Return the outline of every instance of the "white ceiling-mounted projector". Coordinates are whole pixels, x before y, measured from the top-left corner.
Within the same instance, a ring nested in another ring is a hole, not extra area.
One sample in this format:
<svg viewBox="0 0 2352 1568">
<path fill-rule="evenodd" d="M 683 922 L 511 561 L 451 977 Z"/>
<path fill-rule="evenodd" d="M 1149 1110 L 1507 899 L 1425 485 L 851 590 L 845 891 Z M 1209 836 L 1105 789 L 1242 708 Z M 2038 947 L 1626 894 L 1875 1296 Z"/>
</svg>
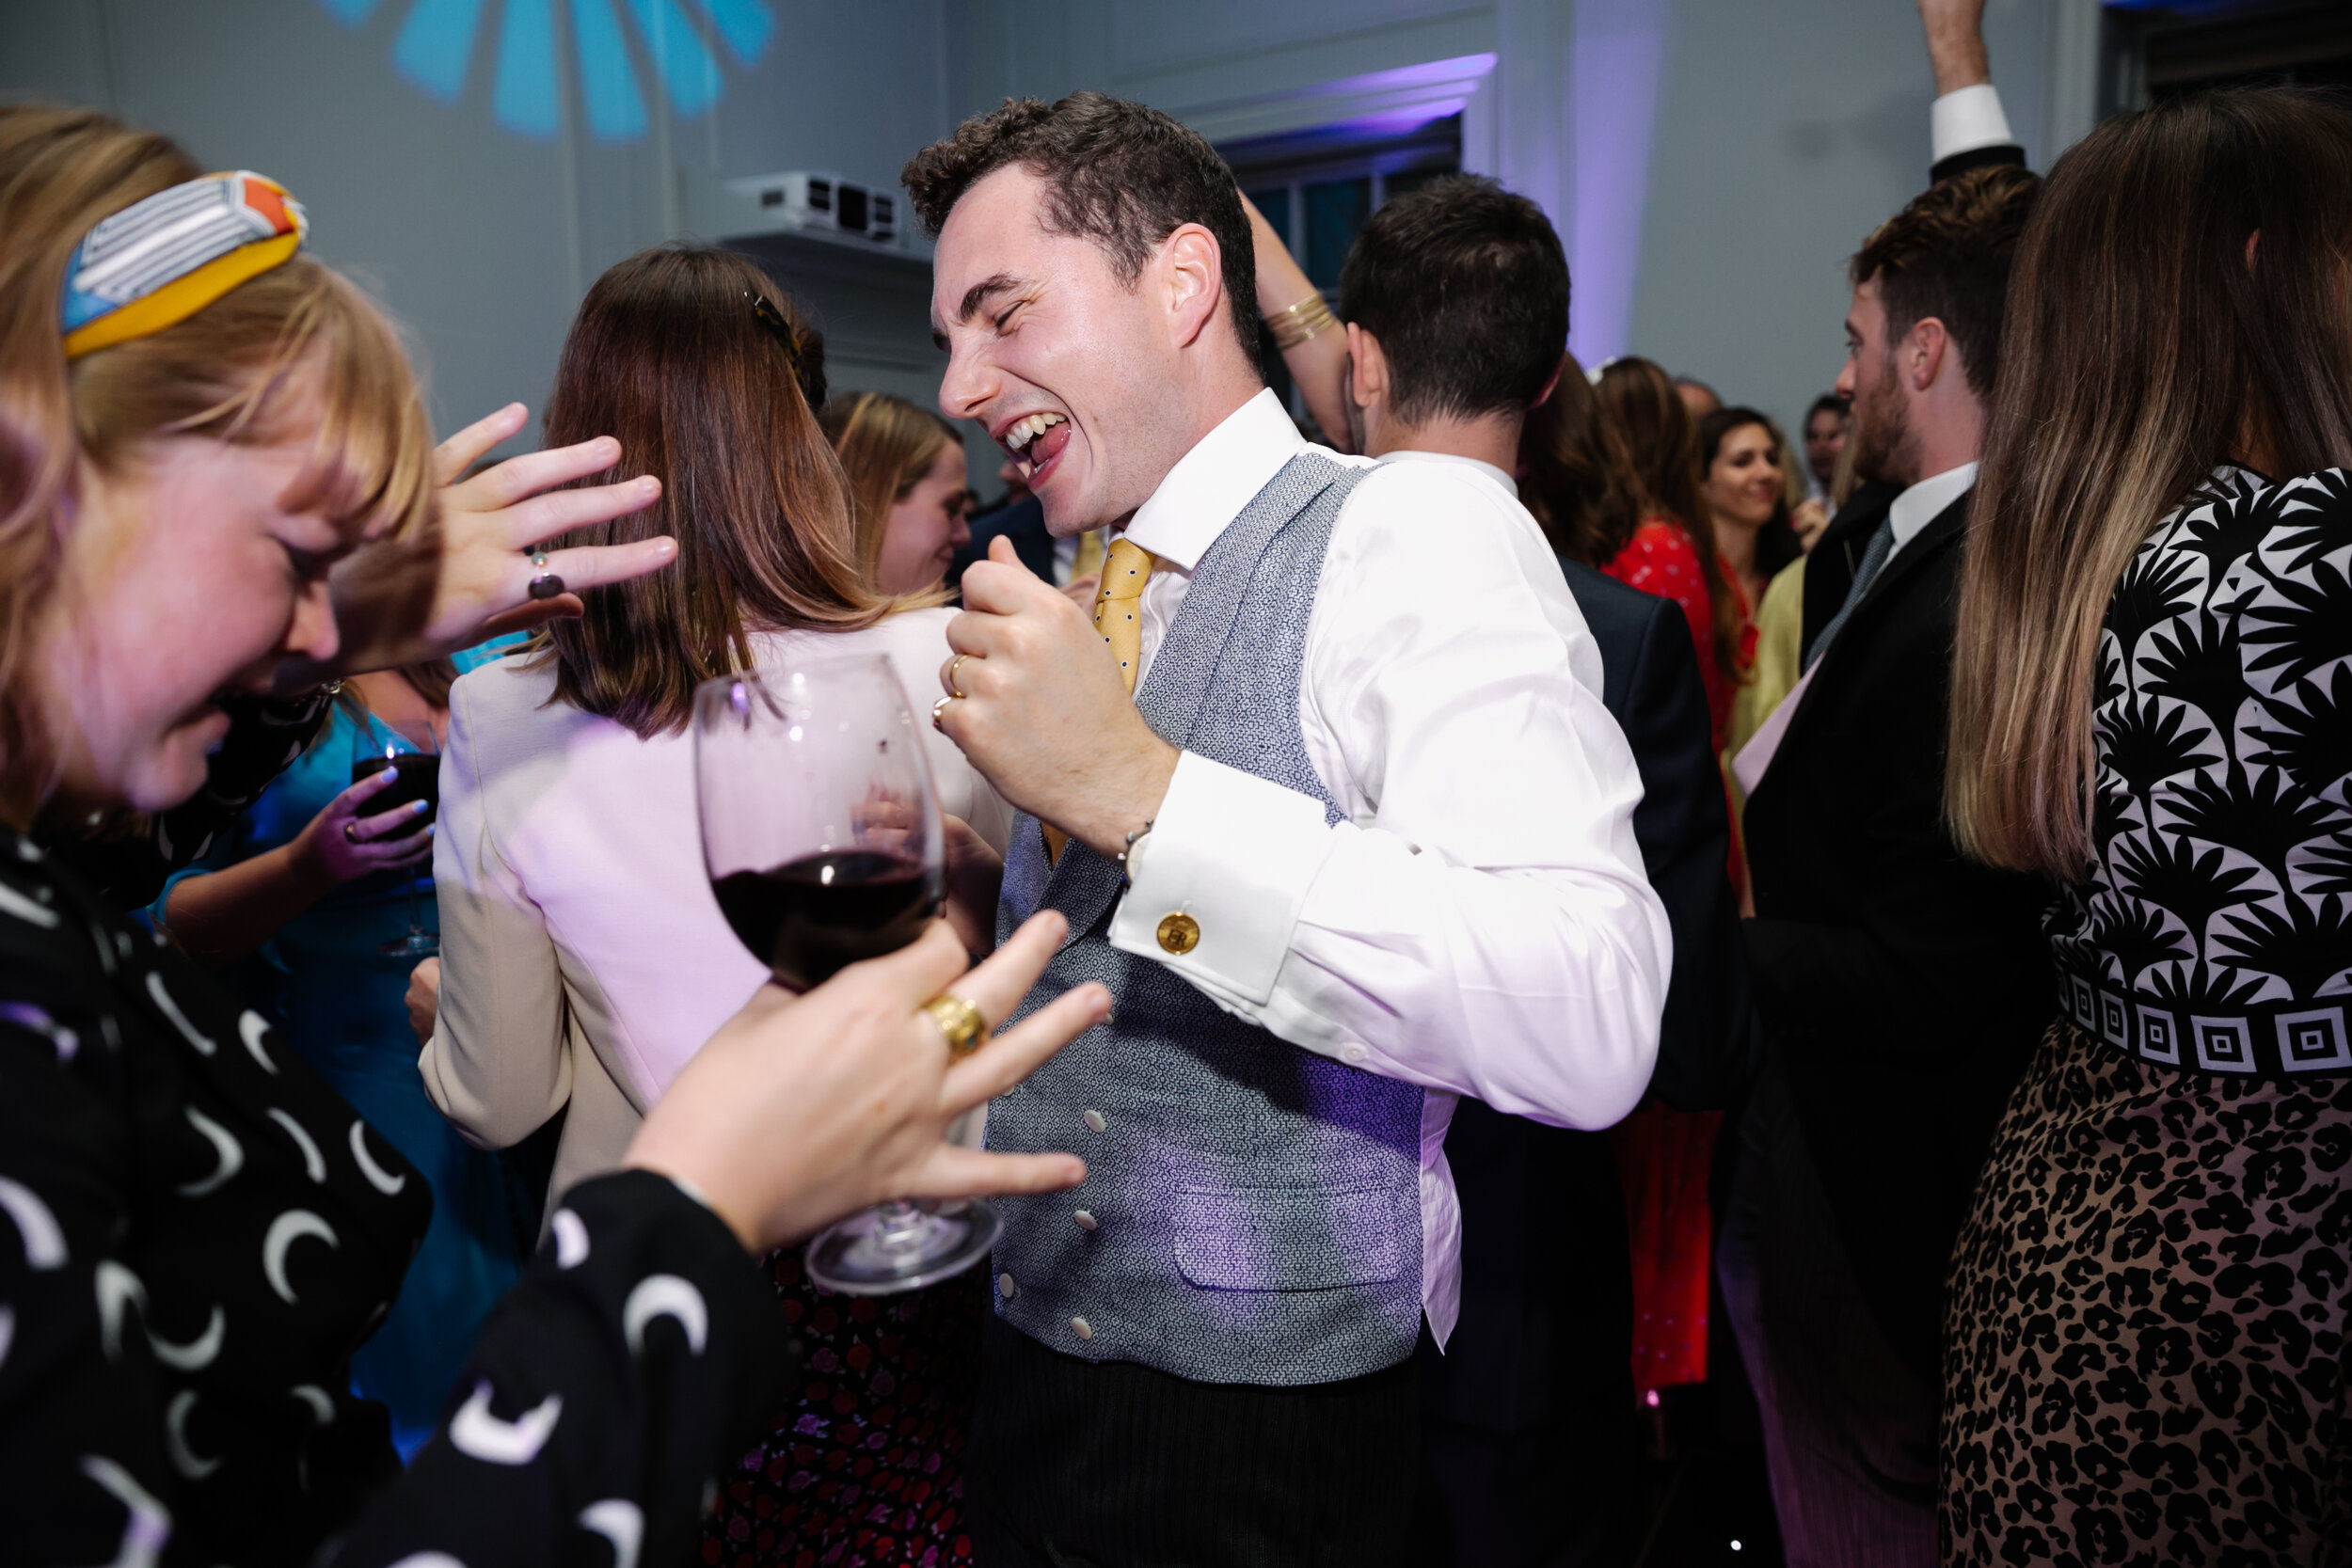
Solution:
<svg viewBox="0 0 2352 1568">
<path fill-rule="evenodd" d="M 727 181 L 727 190 L 750 200 L 768 222 L 801 230 L 819 232 L 882 245 L 894 245 L 898 236 L 898 197 L 829 173 L 803 171 L 788 172 Z"/>
</svg>

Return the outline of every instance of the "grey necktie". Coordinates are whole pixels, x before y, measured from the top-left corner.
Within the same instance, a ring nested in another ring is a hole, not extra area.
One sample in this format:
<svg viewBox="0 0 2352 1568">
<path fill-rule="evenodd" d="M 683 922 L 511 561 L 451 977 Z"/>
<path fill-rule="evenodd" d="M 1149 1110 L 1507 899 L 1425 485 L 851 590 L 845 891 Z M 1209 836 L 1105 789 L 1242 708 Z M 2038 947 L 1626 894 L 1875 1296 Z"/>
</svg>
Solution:
<svg viewBox="0 0 2352 1568">
<path fill-rule="evenodd" d="M 1804 663 L 1804 670 L 1808 672 L 1819 662 L 1832 641 L 1861 601 L 1890 556 L 1894 546 L 1894 531 L 1891 515 L 1882 522 L 1870 537 L 1850 590 L 1838 611 L 1817 637 Z"/>
</svg>

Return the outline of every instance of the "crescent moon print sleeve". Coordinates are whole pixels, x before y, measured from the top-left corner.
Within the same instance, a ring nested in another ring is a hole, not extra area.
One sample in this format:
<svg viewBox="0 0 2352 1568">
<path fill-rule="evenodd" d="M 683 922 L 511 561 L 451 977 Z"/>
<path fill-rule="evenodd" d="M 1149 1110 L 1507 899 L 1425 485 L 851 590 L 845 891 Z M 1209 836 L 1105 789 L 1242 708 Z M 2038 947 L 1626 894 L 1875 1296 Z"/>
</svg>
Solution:
<svg viewBox="0 0 2352 1568">
<path fill-rule="evenodd" d="M 631 1172 L 575 1188 L 532 1271 L 494 1314 L 436 1438 L 403 1477 L 382 1407 L 350 1394 L 349 1357 L 387 1313 L 431 1214 L 426 1183 L 257 1013 L 243 1011 L 173 949 L 110 913 L 100 895 L 32 843 L 0 827 L 0 1542 L 9 1562 L 297 1565 L 341 1531 L 342 1563 L 390 1563 L 429 1548 L 436 1563 L 628 1562 L 679 1560 L 694 1538 L 705 1486 L 773 1411 L 788 1354 L 772 1291 L 724 1225 L 666 1180 Z"/>
<path fill-rule="evenodd" d="M 564 1562 L 630 1564 L 684 1561 L 694 1550 L 709 1489 L 760 1433 L 785 1396 L 789 1365 L 786 1325 L 770 1286 L 725 1225 L 665 1178 L 632 1170 L 582 1182 L 567 1194 L 527 1275 L 496 1310 L 452 1397 L 445 1423 L 399 1482 L 372 1505 L 333 1560 L 334 1568 L 430 1562 L 444 1567 Z"/>
</svg>

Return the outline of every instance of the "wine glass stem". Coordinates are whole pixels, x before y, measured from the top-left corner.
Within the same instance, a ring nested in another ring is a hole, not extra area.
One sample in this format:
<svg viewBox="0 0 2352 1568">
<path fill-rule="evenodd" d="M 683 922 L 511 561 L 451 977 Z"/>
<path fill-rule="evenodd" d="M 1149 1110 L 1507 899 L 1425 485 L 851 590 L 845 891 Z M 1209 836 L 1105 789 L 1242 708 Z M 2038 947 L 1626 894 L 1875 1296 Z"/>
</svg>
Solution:
<svg viewBox="0 0 2352 1568">
<path fill-rule="evenodd" d="M 921 1226 L 925 1217 L 922 1211 L 913 1202 L 898 1198 L 877 1205 L 872 1234 L 877 1243 L 887 1245 L 909 1239 Z"/>
</svg>

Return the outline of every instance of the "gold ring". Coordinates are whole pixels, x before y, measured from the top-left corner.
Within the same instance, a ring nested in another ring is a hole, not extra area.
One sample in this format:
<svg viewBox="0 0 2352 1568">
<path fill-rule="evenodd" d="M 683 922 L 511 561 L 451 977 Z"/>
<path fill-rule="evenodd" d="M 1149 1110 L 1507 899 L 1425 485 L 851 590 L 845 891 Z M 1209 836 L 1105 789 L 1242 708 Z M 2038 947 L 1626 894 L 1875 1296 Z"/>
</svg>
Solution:
<svg viewBox="0 0 2352 1568">
<path fill-rule="evenodd" d="M 982 1014 L 976 1004 L 951 993 L 942 993 L 923 1005 L 921 1010 L 931 1019 L 947 1043 L 952 1059 L 960 1059 L 975 1052 L 986 1041 L 989 1032 Z"/>
<path fill-rule="evenodd" d="M 957 680 L 957 673 L 960 666 L 973 656 L 966 654 L 958 654 L 950 660 L 946 670 L 945 683 L 951 697 L 960 699 L 968 695 L 961 691 Z"/>
<path fill-rule="evenodd" d="M 945 734 L 942 719 L 946 706 L 954 701 L 962 700 L 959 695 L 944 696 L 934 703 L 931 709 L 931 721 L 935 729 Z"/>
</svg>

